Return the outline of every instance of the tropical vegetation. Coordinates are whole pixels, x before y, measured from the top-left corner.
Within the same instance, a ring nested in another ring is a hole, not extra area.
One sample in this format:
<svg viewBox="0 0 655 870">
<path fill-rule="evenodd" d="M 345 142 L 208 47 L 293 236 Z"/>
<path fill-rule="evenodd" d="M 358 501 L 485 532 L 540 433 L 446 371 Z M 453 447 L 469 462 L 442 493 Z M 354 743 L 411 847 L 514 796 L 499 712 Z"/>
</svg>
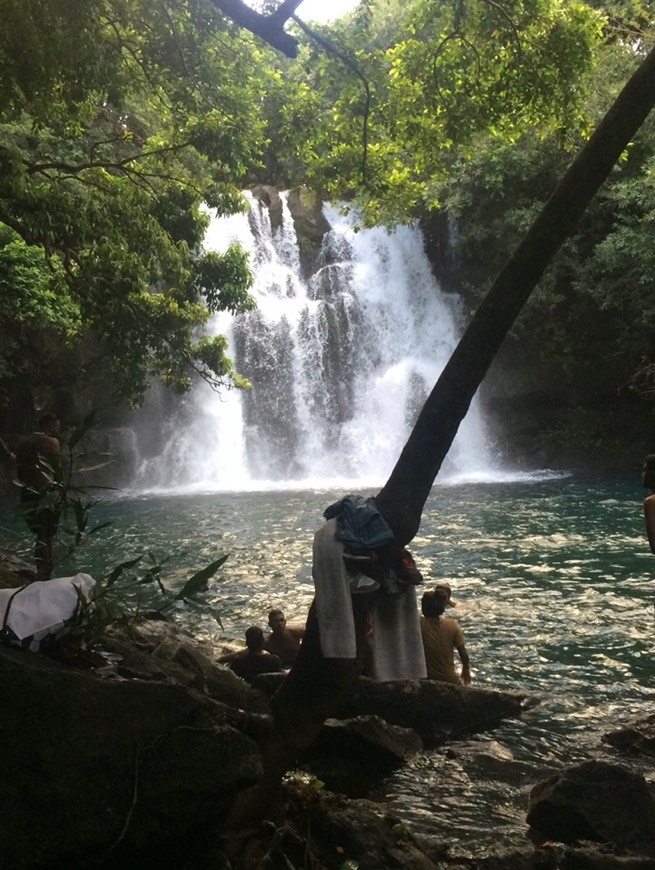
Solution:
<svg viewBox="0 0 655 870">
<path fill-rule="evenodd" d="M 238 2 L 180 0 L 154 5 L 141 0 L 0 2 L 5 24 L 0 42 L 0 379 L 7 384 L 61 386 L 66 380 L 101 379 L 116 397 L 139 403 L 155 376 L 176 390 L 187 390 L 199 374 L 218 386 L 248 386 L 228 357 L 224 338 L 208 338 L 202 330 L 213 311 L 250 309 L 248 258 L 236 247 L 221 255 L 202 250 L 210 213 L 229 214 L 245 207 L 239 190 L 254 183 L 310 184 L 326 197 L 349 202 L 364 223 L 444 220 L 449 227 L 448 250 L 439 267 L 473 308 L 547 197 L 564 169 L 652 43 L 650 4 L 537 0 L 455 2 L 368 0 L 330 27 L 293 20 L 282 26 L 298 3 L 266 4 L 260 16 Z M 645 124 L 565 249 L 553 263 L 513 335 L 529 332 L 536 365 L 554 365 L 573 397 L 581 373 L 602 355 L 612 391 L 627 383 L 646 396 L 653 392 L 652 302 L 653 126 Z"/>
</svg>

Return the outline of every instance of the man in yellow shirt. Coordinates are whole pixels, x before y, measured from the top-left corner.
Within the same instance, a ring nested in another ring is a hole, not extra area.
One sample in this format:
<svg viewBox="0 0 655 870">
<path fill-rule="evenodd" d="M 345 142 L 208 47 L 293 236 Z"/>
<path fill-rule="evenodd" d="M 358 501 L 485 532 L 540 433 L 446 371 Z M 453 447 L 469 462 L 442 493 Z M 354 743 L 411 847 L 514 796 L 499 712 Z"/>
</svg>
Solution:
<svg viewBox="0 0 655 870">
<path fill-rule="evenodd" d="M 420 602 L 423 616 L 419 619 L 426 661 L 427 678 L 459 685 L 463 684 L 468 685 L 471 681 L 468 653 L 466 649 L 464 635 L 456 619 L 442 617 L 450 598 L 450 587 L 446 584 L 440 584 L 431 592 L 425 592 Z M 453 657 L 454 650 L 457 650 L 462 665 L 461 676 L 456 673 Z"/>
</svg>

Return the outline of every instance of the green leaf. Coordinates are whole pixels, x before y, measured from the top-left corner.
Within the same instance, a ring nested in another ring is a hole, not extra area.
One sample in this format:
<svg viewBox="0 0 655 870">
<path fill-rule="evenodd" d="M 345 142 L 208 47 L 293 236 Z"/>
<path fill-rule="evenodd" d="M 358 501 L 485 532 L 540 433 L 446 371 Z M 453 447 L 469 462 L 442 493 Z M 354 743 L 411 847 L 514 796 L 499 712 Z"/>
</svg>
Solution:
<svg viewBox="0 0 655 870">
<path fill-rule="evenodd" d="M 98 426 L 100 422 L 98 416 L 97 411 L 94 409 L 86 416 L 82 422 L 71 434 L 67 440 L 68 448 L 72 449 L 89 431 Z"/>
<path fill-rule="evenodd" d="M 207 582 L 225 562 L 229 557 L 229 553 L 221 557 L 204 568 L 195 574 L 186 582 L 181 590 L 176 595 L 174 600 L 182 600 L 187 598 L 204 589 Z"/>
<path fill-rule="evenodd" d="M 135 558 L 121 563 L 113 569 L 104 582 L 106 586 L 112 586 L 120 577 L 124 571 L 128 570 L 137 564 L 144 558 L 144 554 L 143 554 Z"/>
</svg>

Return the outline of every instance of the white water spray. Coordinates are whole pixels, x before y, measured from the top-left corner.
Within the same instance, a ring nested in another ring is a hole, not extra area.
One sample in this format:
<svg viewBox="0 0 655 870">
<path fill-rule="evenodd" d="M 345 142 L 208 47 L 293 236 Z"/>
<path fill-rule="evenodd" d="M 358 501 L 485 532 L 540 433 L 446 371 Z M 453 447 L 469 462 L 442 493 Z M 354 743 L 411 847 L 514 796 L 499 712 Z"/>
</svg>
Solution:
<svg viewBox="0 0 655 870">
<path fill-rule="evenodd" d="M 405 443 L 417 415 L 459 338 L 458 300 L 441 292 L 434 278 L 418 229 L 403 226 L 390 233 L 380 228 L 356 231 L 353 221 L 331 206 L 323 210 L 331 229 L 325 236 L 315 273 L 304 279 L 293 220 L 283 195 L 281 225 L 273 231 L 268 210 L 252 198 L 250 214 L 213 220 L 205 240 L 206 248 L 222 251 L 236 241 L 250 253 L 257 311 L 235 317 L 223 313 L 215 318 L 210 329 L 227 336 L 237 370 L 252 382 L 252 391 L 217 394 L 204 383 L 198 384 L 164 439 L 164 448 L 157 457 L 141 464 L 138 488 L 221 490 L 335 488 L 358 490 L 379 488 L 387 479 Z M 439 478 L 488 469 L 486 429 L 474 400 Z"/>
</svg>

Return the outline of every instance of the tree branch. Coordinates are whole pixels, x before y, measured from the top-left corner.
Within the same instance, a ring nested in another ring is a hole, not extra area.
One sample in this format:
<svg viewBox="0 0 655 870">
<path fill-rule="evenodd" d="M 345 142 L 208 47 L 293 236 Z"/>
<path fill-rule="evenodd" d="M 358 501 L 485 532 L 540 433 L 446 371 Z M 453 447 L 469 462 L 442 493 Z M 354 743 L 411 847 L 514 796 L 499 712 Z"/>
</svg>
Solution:
<svg viewBox="0 0 655 870">
<path fill-rule="evenodd" d="M 248 30 L 290 58 L 295 58 L 297 54 L 297 42 L 295 38 L 284 31 L 283 27 L 287 20 L 291 17 L 302 0 L 285 0 L 275 12 L 269 15 L 263 15 L 250 8 L 241 0 L 209 0 L 215 7 L 232 20 L 235 24 Z"/>
<path fill-rule="evenodd" d="M 76 165 L 55 161 L 40 163 L 35 163 L 28 161 L 23 161 L 29 172 L 33 174 L 46 172 L 48 170 L 54 170 L 71 175 L 77 174 L 89 169 L 95 169 L 118 170 L 127 171 L 129 164 L 151 157 L 182 150 L 187 147 L 187 143 L 182 143 L 148 151 L 143 151 L 118 161 L 90 161 Z"/>
</svg>

